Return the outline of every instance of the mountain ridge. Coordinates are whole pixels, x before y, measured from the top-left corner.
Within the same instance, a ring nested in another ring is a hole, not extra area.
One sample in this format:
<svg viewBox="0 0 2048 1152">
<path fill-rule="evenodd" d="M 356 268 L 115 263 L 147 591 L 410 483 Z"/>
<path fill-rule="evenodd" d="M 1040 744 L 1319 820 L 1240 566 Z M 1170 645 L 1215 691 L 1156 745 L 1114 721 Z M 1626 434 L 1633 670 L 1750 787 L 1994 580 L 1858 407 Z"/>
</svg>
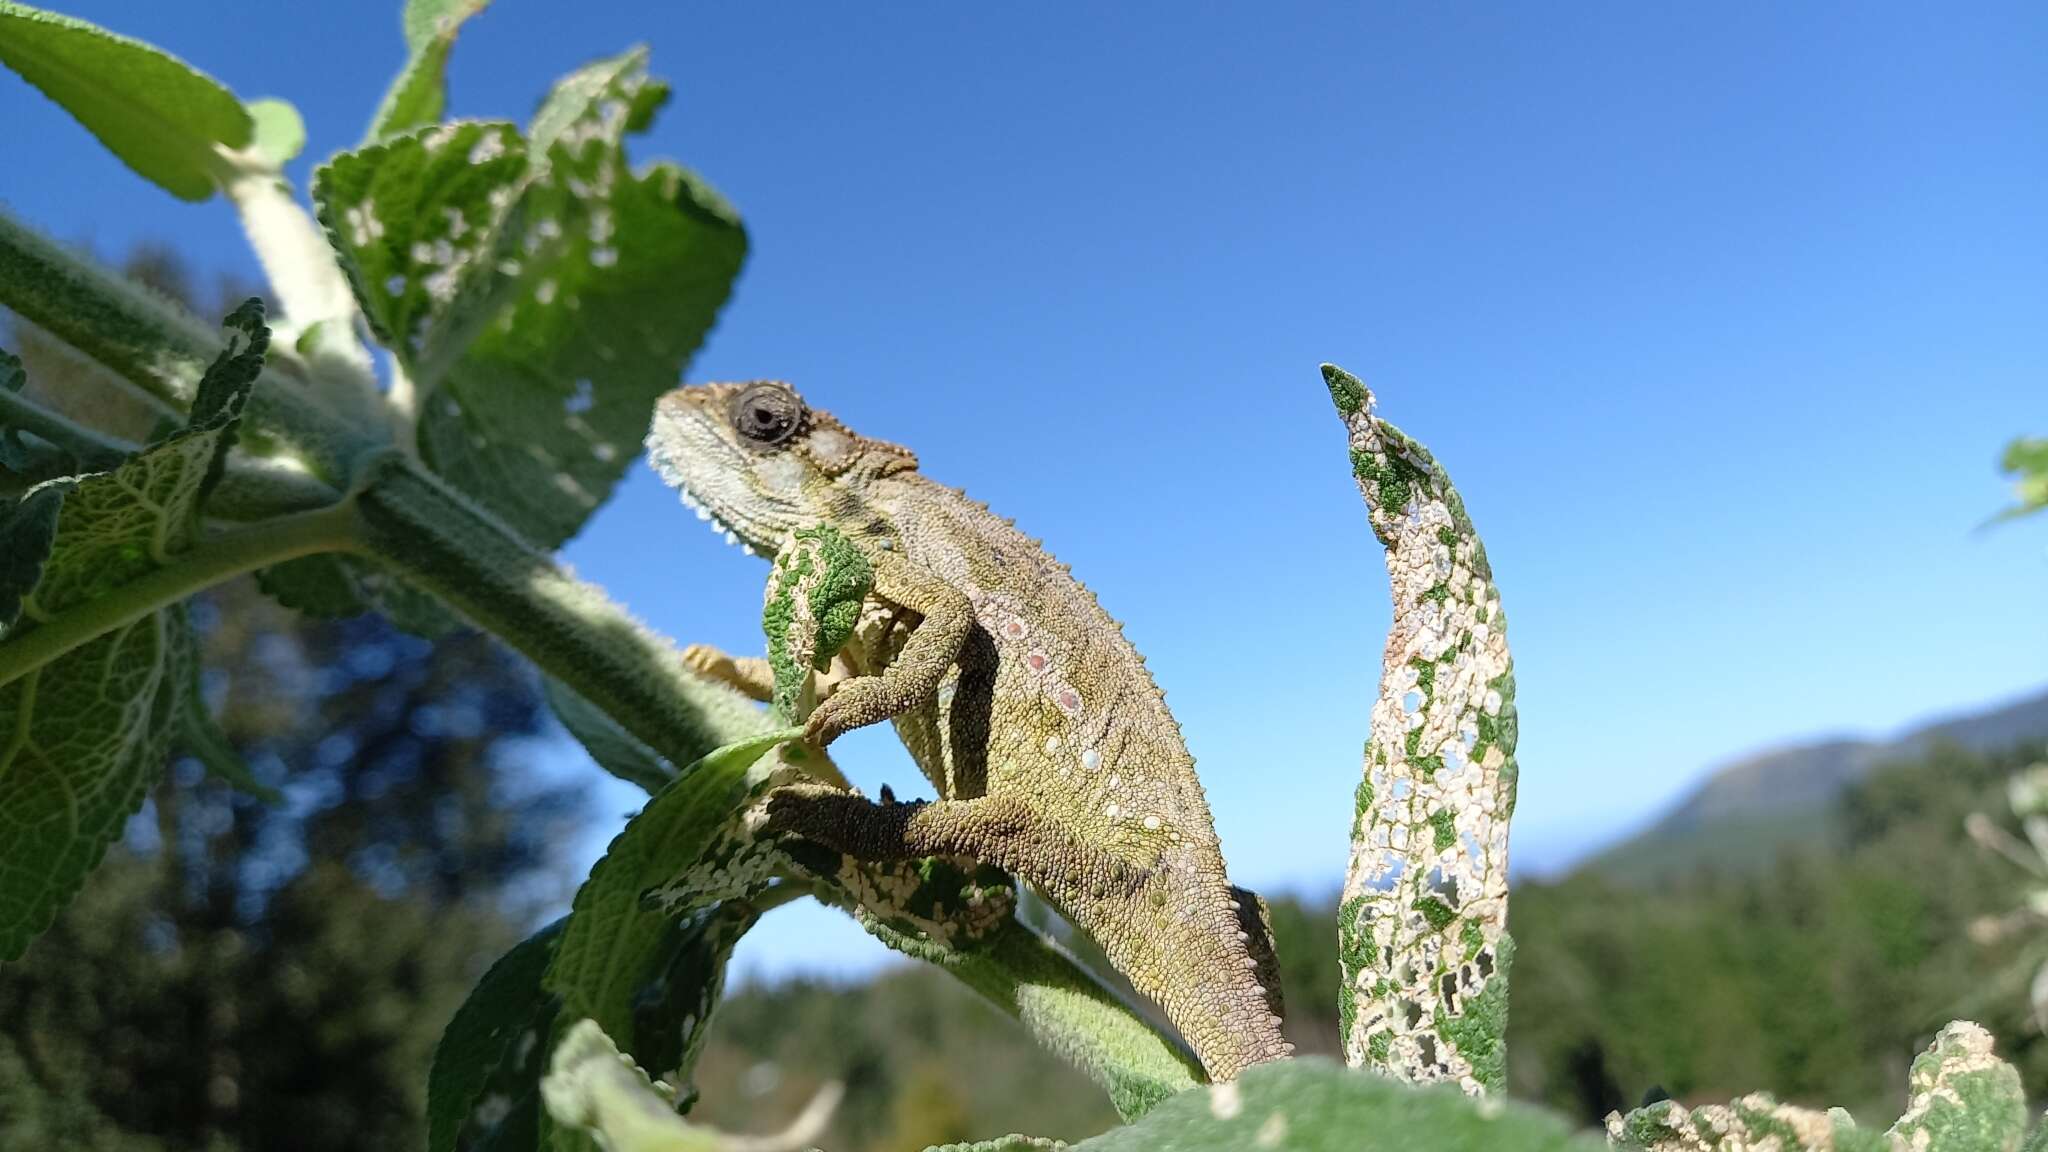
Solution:
<svg viewBox="0 0 2048 1152">
<path fill-rule="evenodd" d="M 1913 757 L 1939 744 L 1954 744 L 1974 752 L 2004 752 L 2030 740 L 2048 744 L 2048 688 L 2040 688 L 1973 711 L 1952 711 L 1909 725 L 1887 738 L 1836 734 L 1767 749 L 1738 758 L 1715 769 L 1674 805 L 1641 829 L 1591 853 L 1566 870 L 1570 874 L 1595 873 L 1632 886 L 1658 886 L 1699 871 L 1742 872 L 1770 863 L 1780 852 L 1806 846 L 1818 849 L 1834 843 L 1833 807 L 1843 792 L 1883 763 Z"/>
</svg>

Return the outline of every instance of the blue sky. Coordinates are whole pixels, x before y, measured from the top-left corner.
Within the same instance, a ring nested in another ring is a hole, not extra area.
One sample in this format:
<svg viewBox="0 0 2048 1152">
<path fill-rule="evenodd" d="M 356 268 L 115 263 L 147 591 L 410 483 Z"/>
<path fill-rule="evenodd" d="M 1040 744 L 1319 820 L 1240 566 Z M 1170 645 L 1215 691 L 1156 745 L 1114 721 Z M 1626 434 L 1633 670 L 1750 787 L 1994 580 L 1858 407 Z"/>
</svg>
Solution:
<svg viewBox="0 0 2048 1152">
<path fill-rule="evenodd" d="M 785 377 L 861 431 L 913 445 L 928 472 L 1014 516 L 1074 566 L 1148 655 L 1190 737 L 1236 875 L 1256 887 L 1322 891 L 1335 884 L 1387 613 L 1384 577 L 1315 365 L 1332 359 L 1374 385 L 1384 413 L 1431 446 L 1465 491 L 1504 588 L 1523 710 L 1519 863 L 1548 868 L 1643 821 L 1719 759 L 1821 731 L 1888 730 L 1927 714 L 1993 702 L 2048 683 L 2048 522 L 1975 531 L 2006 498 L 1993 461 L 2005 438 L 2048 428 L 2048 9 L 2039 5 L 1095 6 L 549 4 L 501 0 L 464 33 L 451 70 L 455 114 L 522 118 L 556 73 L 641 41 L 677 96 L 637 154 L 680 158 L 719 187 L 749 220 L 753 256 L 691 379 Z M 96 0 L 63 9 L 170 48 L 250 96 L 290 97 L 309 121 L 311 161 L 355 142 L 401 52 L 396 13 L 367 2 L 191 4 Z M 30 221 L 108 252 L 169 237 L 205 268 L 254 271 L 226 205 L 180 205 L 133 176 L 24 84 L 0 76 L 9 162 L 0 197 Z M 715 540 L 642 468 L 565 554 L 578 569 L 677 638 L 756 647 L 762 564 Z M 863 967 L 883 953 L 832 914 L 796 908 L 771 917 L 741 959 L 750 973 Z M 856 733 L 843 756 L 863 785 L 917 783 L 885 733 Z M 609 812 L 633 801 L 591 773 Z"/>
</svg>

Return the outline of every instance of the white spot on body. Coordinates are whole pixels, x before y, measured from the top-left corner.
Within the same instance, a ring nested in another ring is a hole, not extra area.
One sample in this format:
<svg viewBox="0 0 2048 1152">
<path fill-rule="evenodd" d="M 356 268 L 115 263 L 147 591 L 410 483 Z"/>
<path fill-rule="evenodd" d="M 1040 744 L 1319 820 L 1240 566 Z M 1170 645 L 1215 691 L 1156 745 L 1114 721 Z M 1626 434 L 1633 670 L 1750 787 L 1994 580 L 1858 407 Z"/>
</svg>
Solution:
<svg viewBox="0 0 2048 1152">
<path fill-rule="evenodd" d="M 1242 1097 L 1238 1084 L 1233 1081 L 1212 1086 L 1209 1091 L 1209 1108 L 1213 1117 L 1222 1120 L 1230 1120 L 1239 1115 L 1242 1109 Z"/>
<path fill-rule="evenodd" d="M 1081 755 L 1081 764 L 1090 771 L 1098 770 L 1101 765 L 1101 756 L 1098 750 L 1090 748 L 1083 751 Z"/>
</svg>

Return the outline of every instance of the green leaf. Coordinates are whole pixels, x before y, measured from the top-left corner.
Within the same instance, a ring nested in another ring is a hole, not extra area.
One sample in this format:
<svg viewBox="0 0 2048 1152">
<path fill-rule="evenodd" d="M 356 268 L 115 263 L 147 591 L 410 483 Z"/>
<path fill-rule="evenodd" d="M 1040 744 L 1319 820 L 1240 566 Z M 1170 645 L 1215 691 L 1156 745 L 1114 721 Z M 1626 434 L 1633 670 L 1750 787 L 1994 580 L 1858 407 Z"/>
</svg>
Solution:
<svg viewBox="0 0 2048 1152">
<path fill-rule="evenodd" d="M 153 612 L 110 631 L 0 687 L 0 960 L 16 957 L 75 892 L 159 772 L 186 717 L 194 647 L 181 609 Z M 218 474 L 267 343 L 260 305 L 252 301 L 229 318 L 234 335 L 199 384 L 189 425 L 162 438 L 113 469 L 53 483 L 64 487 L 47 559 L 10 636 L 108 594 L 189 550 L 197 537 L 201 505 Z"/>
<path fill-rule="evenodd" d="M 1448 1085 L 1413 1087 L 1321 1058 L 1302 1058 L 1258 1064 L 1233 1082 L 1185 1092 L 1159 1106 L 1138 1122 L 1074 1145 L 1075 1152 L 1144 1152 L 1169 1148 L 1179 1152 L 1240 1152 L 1254 1148 L 1276 1152 L 1600 1152 L 1604 1142 L 1576 1133 L 1560 1118 L 1512 1101 L 1475 1101 Z"/>
<path fill-rule="evenodd" d="M 486 8 L 490 0 L 408 0 L 402 21 L 409 55 L 407 62 L 386 93 L 372 121 L 366 144 L 442 120 L 445 104 L 445 68 L 460 24 Z"/>
<path fill-rule="evenodd" d="M 650 979 L 636 992 L 633 1003 L 634 1059 L 680 1090 L 688 1084 L 709 1035 L 709 1026 L 723 994 L 727 965 L 738 942 L 759 920 L 760 910 L 750 902 L 739 900 L 715 904 L 672 924 Z"/>
<path fill-rule="evenodd" d="M 313 195 L 321 218 L 349 276 L 362 311 L 383 344 L 397 352 L 416 388 L 429 388 L 438 379 L 448 357 L 460 352 L 488 313 L 502 285 L 496 266 L 509 239 L 505 225 L 529 176 L 525 141 L 510 124 L 471 122 L 426 129 L 334 157 L 315 173 Z"/>
<path fill-rule="evenodd" d="M 559 919 L 513 947 L 489 968 L 446 1026 L 436 1048 L 427 1086 L 428 1152 L 453 1152 L 466 1123 L 488 1128 L 502 1117 L 503 1102 L 492 1102 L 479 1120 L 477 1113 L 495 1073 L 521 1044 L 539 1044 L 546 1033 L 535 1033 L 536 1023 L 547 1007 L 542 982 L 565 923 Z"/>
<path fill-rule="evenodd" d="M 2029 1118 L 2026 1092 L 2014 1067 L 1993 1055 L 1993 1038 L 1986 1028 L 1961 1020 L 1945 1026 L 1925 1052 L 1915 1059 L 1909 1073 L 1910 1094 L 1907 1111 L 1888 1133 L 1895 1147 L 1940 1149 L 1955 1152 L 2008 1152 L 2019 1147 L 2026 1132 Z"/>
<path fill-rule="evenodd" d="M 835 1083 L 820 1091 L 794 1123 L 784 1132 L 770 1137 L 735 1137 L 687 1122 L 672 1109 L 670 1091 L 653 1083 L 642 1069 L 627 1058 L 596 1023 L 587 1019 L 575 1022 L 555 1048 L 541 1088 L 549 1114 L 560 1126 L 586 1133 L 611 1152 L 800 1152 L 820 1135 L 842 1091 Z"/>
<path fill-rule="evenodd" d="M 725 899 L 749 897 L 767 888 L 775 855 L 769 847 L 744 842 L 736 849 L 727 833 L 741 809 L 767 789 L 771 774 L 755 766 L 778 745 L 800 736 L 800 729 L 779 729 L 717 749 L 686 768 L 627 824 L 577 892 L 560 946 L 544 984 L 561 1001 L 560 1021 L 594 1020 L 606 1033 L 622 1038 L 628 1051 L 638 1051 L 643 1042 L 653 1051 L 665 1042 L 661 1035 L 640 1036 L 637 1007 L 648 980 L 664 967 L 664 943 L 671 939 L 670 924 Z M 652 906 L 643 895 L 680 874 L 695 875 L 694 902 Z M 544 1146 L 577 1147 L 573 1134 L 544 1126 Z"/>
<path fill-rule="evenodd" d="M 337 156 L 315 176 L 314 200 L 366 316 L 404 365 L 417 399 L 419 453 L 429 466 L 541 547 L 555 547 L 571 536 L 606 497 L 638 452 L 657 398 L 674 385 L 725 301 L 745 251 L 744 232 L 726 204 L 680 168 L 661 164 L 637 175 L 628 168 L 623 138 L 648 125 L 667 88 L 646 78 L 642 51 L 590 65 L 560 81 L 537 114 L 527 143 L 502 124 L 441 125 Z"/>
<path fill-rule="evenodd" d="M 706 907 L 719 897 L 746 896 L 766 885 L 768 874 L 751 874 L 742 860 L 705 861 L 702 857 L 743 806 L 766 787 L 766 780 L 752 769 L 774 746 L 800 736 L 800 729 L 780 729 L 718 749 L 685 770 L 624 827 L 576 894 L 559 949 L 546 978 L 546 988 L 563 998 L 565 1019 L 588 1017 L 635 1049 L 633 1002 L 639 989 L 653 969 L 671 920 Z M 682 873 L 712 864 L 728 869 L 705 888 L 709 894 L 693 907 L 676 906 L 664 911 L 643 906 L 642 894 Z"/>
<path fill-rule="evenodd" d="M 249 102 L 247 108 L 253 123 L 252 150 L 266 160 L 273 168 L 280 169 L 303 150 L 306 140 L 306 130 L 299 112 L 291 103 L 280 99 L 266 98 Z"/>
<path fill-rule="evenodd" d="M 551 678 L 543 678 L 543 691 L 557 717 L 600 767 L 614 776 L 643 788 L 651 794 L 659 791 L 675 778 L 676 772 L 665 760 L 628 732 L 609 716 L 563 684 Z"/>
<path fill-rule="evenodd" d="M 252 117 L 239 100 L 218 81 L 157 48 L 84 22 L 7 0 L 0 0 L 0 60 L 73 115 L 132 170 L 182 199 L 199 202 L 214 194 L 214 147 L 243 148 L 253 137 Z"/>
<path fill-rule="evenodd" d="M 101 636 L 0 688 L 0 960 L 15 960 L 75 892 L 143 798 L 166 759 L 177 727 L 184 672 L 177 664 L 180 646 L 172 631 L 181 624 L 172 613 L 156 612 Z"/>
<path fill-rule="evenodd" d="M 863 916 L 862 925 L 891 947 L 944 969 L 1021 1023 L 1037 1042 L 1080 1069 L 1103 1088 L 1121 1117 L 1133 1121 L 1201 1082 L 1192 1058 L 1172 1044 L 1057 944 L 1015 919 L 1006 922 L 990 939 L 970 947 L 949 947 L 926 939 L 909 937 Z"/>
<path fill-rule="evenodd" d="M 531 153 L 541 171 L 521 199 L 516 254 L 500 299 L 509 300 L 432 392 L 422 390 L 418 446 L 425 462 L 541 547 L 555 547 L 573 535 L 609 493 L 639 452 L 658 397 L 674 386 L 723 306 L 746 251 L 745 233 L 725 202 L 683 169 L 662 163 L 636 175 L 627 167 L 623 136 L 644 127 L 667 90 L 645 76 L 643 51 L 588 66 L 560 82 L 534 120 Z"/>
<path fill-rule="evenodd" d="M 926 1152 L 1064 1152 L 1071 1146 L 1064 1142 L 1046 1138 L 1029 1137 L 1017 1134 L 1012 1134 L 990 1140 L 967 1143 L 958 1143 L 928 1148 Z"/>
</svg>

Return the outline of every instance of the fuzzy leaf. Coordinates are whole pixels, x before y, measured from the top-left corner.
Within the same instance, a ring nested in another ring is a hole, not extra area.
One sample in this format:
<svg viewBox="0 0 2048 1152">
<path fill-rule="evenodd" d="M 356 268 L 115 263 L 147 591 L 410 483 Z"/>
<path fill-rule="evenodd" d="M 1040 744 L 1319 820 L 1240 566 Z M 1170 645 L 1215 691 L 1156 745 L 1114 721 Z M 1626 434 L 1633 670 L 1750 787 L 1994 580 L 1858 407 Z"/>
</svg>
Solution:
<svg viewBox="0 0 2048 1152">
<path fill-rule="evenodd" d="M 538 175 L 521 200 L 517 242 L 496 299 L 509 300 L 430 394 L 422 390 L 418 447 L 428 464 L 543 548 L 557 546 L 574 534 L 609 493 L 638 453 L 658 397 L 672 387 L 707 334 L 729 293 L 746 250 L 744 231 L 722 199 L 680 168 L 661 163 L 638 175 L 627 168 L 623 137 L 645 126 L 667 90 L 645 76 L 643 51 L 593 64 L 561 81 L 538 113 L 530 134 Z"/>
<path fill-rule="evenodd" d="M 557 717 L 600 767 L 614 776 L 643 788 L 651 794 L 659 791 L 676 777 L 675 769 L 651 749 L 620 726 L 608 715 L 556 680 L 543 678 L 543 692 Z"/>
<path fill-rule="evenodd" d="M 280 169 L 303 150 L 306 140 L 306 128 L 296 107 L 282 99 L 266 98 L 249 102 L 247 106 L 254 127 L 251 147 L 275 168 Z"/>
<path fill-rule="evenodd" d="M 671 925 L 653 972 L 633 998 L 634 1057 L 680 1091 L 688 1084 L 709 1035 L 709 1024 L 723 995 L 727 965 L 738 942 L 758 921 L 760 914 L 755 906 L 743 900 L 721 902 Z"/>
<path fill-rule="evenodd" d="M 406 63 L 386 93 L 374 117 L 365 143 L 373 142 L 442 120 L 445 104 L 445 69 L 460 24 L 485 9 L 490 0 L 408 0 L 402 19 L 409 56 Z"/>
<path fill-rule="evenodd" d="M 218 81 L 157 48 L 82 21 L 6 0 L 0 0 L 0 60 L 73 115 L 128 167 L 185 201 L 205 200 L 215 192 L 214 146 L 242 149 L 253 137 L 253 120 L 240 101 Z"/>
<path fill-rule="evenodd" d="M 1257 1064 L 1236 1081 L 1184 1092 L 1154 1109 L 1137 1123 L 1076 1144 L 1074 1152 L 1137 1152 L 1171 1148 L 1177 1152 L 1241 1152 L 1250 1148 L 1279 1152 L 1598 1152 L 1602 1142 L 1576 1133 L 1559 1118 L 1515 1102 L 1474 1101 L 1448 1086 L 1413 1087 L 1316 1057 Z"/>
<path fill-rule="evenodd" d="M 523 140 L 507 125 L 440 125 L 337 156 L 315 176 L 315 203 L 367 317 L 404 364 L 417 398 L 419 455 L 429 466 L 543 548 L 568 540 L 606 497 L 637 453 L 658 397 L 673 386 L 728 295 L 745 250 L 744 232 L 724 202 L 678 167 L 660 164 L 638 175 L 627 167 L 623 138 L 646 127 L 667 90 L 644 75 L 645 52 L 636 51 L 582 68 L 557 84 Z"/>
<path fill-rule="evenodd" d="M 557 920 L 509 950 L 486 971 L 447 1025 L 436 1047 L 428 1082 L 428 1152 L 454 1152 L 464 1125 L 474 1123 L 485 1129 L 502 1119 L 500 1104 L 484 1104 L 493 1074 L 525 1044 L 539 1045 L 545 1034 L 534 1030 L 547 1005 L 541 983 L 560 937 L 563 921 Z"/>
<path fill-rule="evenodd" d="M 546 987 L 564 999 L 565 1018 L 590 1017 L 635 1049 L 633 1002 L 638 989 L 652 970 L 670 921 L 710 905 L 717 896 L 706 897 L 694 907 L 647 908 L 641 894 L 703 864 L 700 858 L 746 802 L 766 786 L 752 768 L 776 745 L 800 735 L 800 729 L 779 729 L 718 749 L 684 771 L 627 824 L 578 890 L 555 959 L 547 974 Z M 769 879 L 735 869 L 718 879 L 719 895 L 745 896 Z"/>
<path fill-rule="evenodd" d="M 504 224 L 529 176 L 525 142 L 509 123 L 470 122 L 429 128 L 336 156 L 316 172 L 313 193 L 319 214 L 351 280 L 359 305 L 382 343 L 397 352 L 417 388 L 431 388 L 446 358 L 459 352 L 489 308 L 499 282 L 494 267 L 507 240 Z"/>
<path fill-rule="evenodd" d="M 164 765 L 177 729 L 183 670 L 176 666 L 180 647 L 172 631 L 181 624 L 173 613 L 157 612 L 103 635 L 0 688 L 0 840 L 0 960 L 14 960 L 72 896 L 142 800 L 151 781 Z"/>
</svg>

